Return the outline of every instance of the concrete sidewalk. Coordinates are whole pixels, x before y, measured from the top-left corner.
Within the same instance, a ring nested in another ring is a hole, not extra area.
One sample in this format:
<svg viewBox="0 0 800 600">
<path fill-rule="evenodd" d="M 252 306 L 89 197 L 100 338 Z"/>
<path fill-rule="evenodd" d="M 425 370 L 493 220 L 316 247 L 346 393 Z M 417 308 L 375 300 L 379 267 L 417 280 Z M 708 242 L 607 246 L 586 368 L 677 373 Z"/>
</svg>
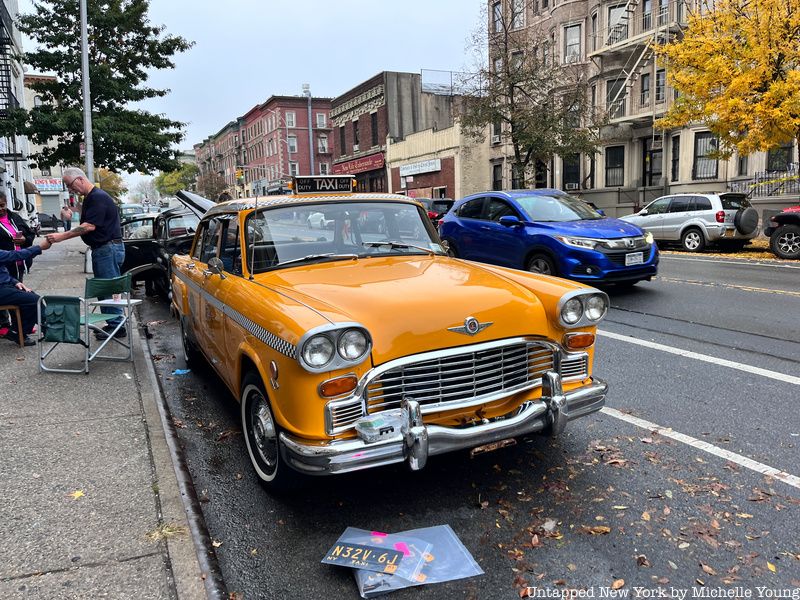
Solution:
<svg viewBox="0 0 800 600">
<path fill-rule="evenodd" d="M 21 348 L 0 338 L 0 453 L 0 598 L 74 599 L 78 598 L 151 599 L 205 599 L 203 577 L 189 529 L 157 404 L 156 380 L 136 327 L 129 327 L 135 362 L 92 362 L 88 375 L 39 373 L 36 347 Z M 39 294 L 84 295 L 84 245 L 79 238 L 57 244 L 37 258 L 24 282 Z M 79 346 L 65 348 L 78 358 Z"/>
</svg>

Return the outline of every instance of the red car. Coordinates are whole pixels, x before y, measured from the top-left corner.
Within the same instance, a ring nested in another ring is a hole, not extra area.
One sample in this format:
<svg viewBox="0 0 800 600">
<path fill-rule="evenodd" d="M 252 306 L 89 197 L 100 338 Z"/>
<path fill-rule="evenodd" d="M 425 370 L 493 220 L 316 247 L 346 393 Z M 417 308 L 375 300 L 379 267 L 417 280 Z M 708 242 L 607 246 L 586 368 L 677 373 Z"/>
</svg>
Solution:
<svg viewBox="0 0 800 600">
<path fill-rule="evenodd" d="M 785 208 L 782 212 L 771 217 L 769 225 L 765 228 L 764 233 L 770 240 L 770 248 L 778 257 L 786 259 L 800 259 L 800 206 Z"/>
</svg>

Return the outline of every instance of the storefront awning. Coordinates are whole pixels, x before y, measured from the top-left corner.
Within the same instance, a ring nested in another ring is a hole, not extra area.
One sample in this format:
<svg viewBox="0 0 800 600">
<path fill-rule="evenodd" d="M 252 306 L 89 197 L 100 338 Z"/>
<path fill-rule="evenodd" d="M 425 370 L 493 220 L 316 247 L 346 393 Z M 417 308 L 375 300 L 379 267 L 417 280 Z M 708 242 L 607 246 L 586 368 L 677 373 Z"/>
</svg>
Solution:
<svg viewBox="0 0 800 600">
<path fill-rule="evenodd" d="M 32 182 L 28 181 L 24 181 L 23 183 L 24 189 L 24 193 L 27 194 L 35 194 L 39 193 L 39 191 L 36 185 Z"/>
</svg>

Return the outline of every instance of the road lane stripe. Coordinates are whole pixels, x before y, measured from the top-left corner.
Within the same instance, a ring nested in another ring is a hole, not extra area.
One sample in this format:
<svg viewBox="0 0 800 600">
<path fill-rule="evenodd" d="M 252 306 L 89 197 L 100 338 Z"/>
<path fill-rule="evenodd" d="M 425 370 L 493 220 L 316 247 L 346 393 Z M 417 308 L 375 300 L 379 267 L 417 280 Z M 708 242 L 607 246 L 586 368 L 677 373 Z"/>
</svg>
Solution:
<svg viewBox="0 0 800 600">
<path fill-rule="evenodd" d="M 721 264 L 741 264 L 757 266 L 762 266 L 792 269 L 800 269 L 800 265 L 787 264 L 783 264 L 777 259 L 761 259 L 743 258 L 739 259 L 731 257 L 727 259 L 693 258 L 682 256 L 677 256 L 667 253 L 661 253 L 659 258 L 670 260 L 696 262 L 707 262 Z M 762 262 L 765 260 L 769 262 Z"/>
<path fill-rule="evenodd" d="M 738 370 L 795 385 L 800 385 L 800 377 L 785 374 L 737 362 L 702 354 L 632 337 L 602 330 L 598 330 L 597 335 L 642 346 L 676 355 Z"/>
<path fill-rule="evenodd" d="M 665 282 L 681 283 L 685 284 L 732 289 L 736 289 L 751 292 L 798 296 L 800 298 L 800 291 L 782 290 L 771 288 L 763 288 L 726 283 L 691 280 L 666 277 L 658 276 L 659 280 Z"/>
<path fill-rule="evenodd" d="M 682 443 L 731 462 L 744 468 L 772 477 L 800 490 L 800 477 L 788 473 L 730 451 L 718 447 L 688 435 L 674 431 L 670 428 L 665 428 L 649 421 L 623 413 L 616 409 L 608 407 L 603 407 L 601 412 L 615 418 Z"/>
</svg>

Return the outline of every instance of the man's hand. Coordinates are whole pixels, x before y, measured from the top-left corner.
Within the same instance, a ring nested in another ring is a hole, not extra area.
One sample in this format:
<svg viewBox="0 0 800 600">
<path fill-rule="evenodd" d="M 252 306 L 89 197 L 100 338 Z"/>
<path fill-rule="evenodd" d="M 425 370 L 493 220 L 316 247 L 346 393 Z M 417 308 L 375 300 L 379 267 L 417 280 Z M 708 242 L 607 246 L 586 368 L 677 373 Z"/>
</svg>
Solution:
<svg viewBox="0 0 800 600">
<path fill-rule="evenodd" d="M 15 286 L 17 289 L 28 292 L 29 292 L 33 291 L 25 285 L 21 282 L 18 282 Z"/>
<path fill-rule="evenodd" d="M 24 244 L 25 240 L 25 237 L 21 235 L 18 235 L 13 238 L 13 243 L 14 241 L 15 245 L 19 245 Z"/>
<path fill-rule="evenodd" d="M 44 250 L 50 247 L 50 244 L 59 242 L 63 240 L 62 234 L 56 233 L 51 233 L 46 235 L 46 240 L 48 244 L 47 248 L 43 247 L 42 249 Z"/>
<path fill-rule="evenodd" d="M 49 249 L 52 245 L 51 241 L 49 239 L 49 235 L 48 238 L 44 240 L 42 240 L 39 244 L 40 247 L 43 251 Z"/>
</svg>

